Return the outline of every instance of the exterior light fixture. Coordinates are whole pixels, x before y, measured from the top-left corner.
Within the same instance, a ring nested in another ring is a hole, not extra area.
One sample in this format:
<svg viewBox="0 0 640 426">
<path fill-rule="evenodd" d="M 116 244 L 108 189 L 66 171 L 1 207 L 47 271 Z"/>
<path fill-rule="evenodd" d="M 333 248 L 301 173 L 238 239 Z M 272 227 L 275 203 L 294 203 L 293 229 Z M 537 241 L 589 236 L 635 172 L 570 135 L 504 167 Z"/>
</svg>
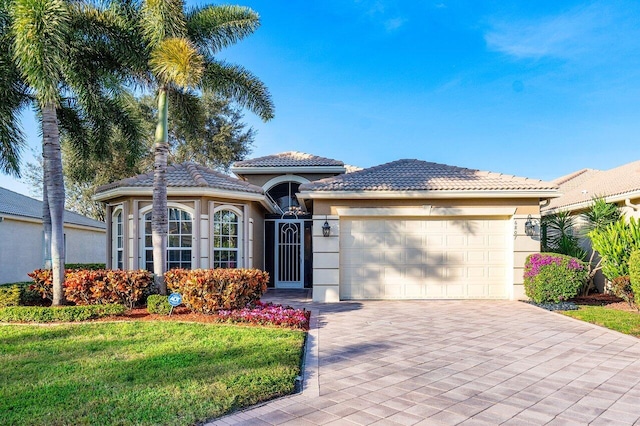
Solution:
<svg viewBox="0 0 640 426">
<path fill-rule="evenodd" d="M 329 237 L 331 232 L 331 227 L 328 222 L 326 217 L 325 216 L 325 221 L 322 227 L 322 228 L 323 237 Z"/>
<path fill-rule="evenodd" d="M 524 225 L 525 227 L 525 234 L 530 237 L 534 237 L 536 233 L 534 220 L 532 219 L 531 215 L 528 215 L 527 219 Z"/>
</svg>

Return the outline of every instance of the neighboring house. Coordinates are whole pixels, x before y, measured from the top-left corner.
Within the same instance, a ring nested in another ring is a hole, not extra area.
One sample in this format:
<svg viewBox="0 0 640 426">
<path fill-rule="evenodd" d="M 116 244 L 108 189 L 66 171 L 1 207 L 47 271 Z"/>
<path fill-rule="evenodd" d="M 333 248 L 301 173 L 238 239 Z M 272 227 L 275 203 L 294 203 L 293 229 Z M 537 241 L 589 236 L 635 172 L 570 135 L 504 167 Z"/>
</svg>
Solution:
<svg viewBox="0 0 640 426">
<path fill-rule="evenodd" d="M 523 269 L 526 256 L 539 251 L 539 238 L 524 235 L 527 218 L 539 218 L 540 202 L 558 195 L 556 185 L 536 180 L 415 160 L 401 160 L 361 170 L 332 159 L 296 152 L 286 152 L 235 163 L 231 170 L 238 178 L 231 177 L 192 163 L 170 166 L 167 171 L 169 212 L 168 267 L 205 268 L 228 267 L 253 267 L 267 270 L 271 276 L 271 286 L 278 288 L 313 288 L 313 300 L 324 302 L 358 299 L 515 299 L 523 297 Z M 107 203 L 109 244 L 107 266 L 127 269 L 152 268 L 151 213 L 153 174 L 147 174 L 119 181 L 99 188 L 95 199 Z"/>
<path fill-rule="evenodd" d="M 589 208 L 594 197 L 604 197 L 607 202 L 614 203 L 618 205 L 626 216 L 640 218 L 640 160 L 605 171 L 590 169 L 582 169 L 552 181 L 559 186 L 560 197 L 550 200 L 548 205 L 542 207 L 542 214 L 546 215 L 560 211 L 569 211 L 576 214 L 583 212 Z"/>
<path fill-rule="evenodd" d="M 27 273 L 44 266 L 45 262 L 44 235 L 43 231 L 42 214 L 43 205 L 41 201 L 22 195 L 0 187 L 0 283 L 6 283 L 30 280 Z M 70 211 L 65 211 L 64 220 L 64 227 L 66 258 L 66 263 L 104 263 L 106 258 L 105 247 L 106 233 L 104 223 L 86 217 Z"/>
<path fill-rule="evenodd" d="M 591 248 L 590 240 L 581 229 L 585 221 L 579 216 L 586 211 L 593 203 L 593 198 L 604 198 L 607 202 L 616 204 L 627 218 L 631 217 L 640 218 L 640 160 L 605 171 L 590 169 L 582 169 L 551 181 L 559 186 L 560 196 L 551 200 L 540 209 L 543 216 L 563 211 L 567 211 L 576 216 L 576 226 L 580 239 L 580 245 L 588 252 Z M 605 291 L 605 278 L 599 270 L 594 279 L 595 287 L 601 292 Z"/>
</svg>

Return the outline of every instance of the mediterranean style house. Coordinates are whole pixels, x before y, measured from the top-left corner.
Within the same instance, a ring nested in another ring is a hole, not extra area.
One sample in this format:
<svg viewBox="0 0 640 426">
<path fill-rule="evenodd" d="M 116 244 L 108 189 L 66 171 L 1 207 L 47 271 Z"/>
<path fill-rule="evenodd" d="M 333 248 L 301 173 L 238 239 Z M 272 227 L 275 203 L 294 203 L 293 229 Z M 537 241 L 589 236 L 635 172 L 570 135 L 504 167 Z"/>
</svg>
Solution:
<svg viewBox="0 0 640 426">
<path fill-rule="evenodd" d="M 231 170 L 235 178 L 193 163 L 170 166 L 167 172 L 169 209 L 168 268 L 259 268 L 270 272 L 271 286 L 278 288 L 312 288 L 314 301 L 326 302 L 361 299 L 515 299 L 524 297 L 523 272 L 525 257 L 540 250 L 539 232 L 534 225 L 540 216 L 540 203 L 558 196 L 557 185 L 542 181 L 415 160 L 400 160 L 365 169 L 347 166 L 341 161 L 298 152 L 286 152 L 235 163 Z M 95 198 L 107 205 L 108 267 L 124 269 L 152 268 L 151 215 L 153 174 L 144 174 L 100 187 Z"/>
</svg>

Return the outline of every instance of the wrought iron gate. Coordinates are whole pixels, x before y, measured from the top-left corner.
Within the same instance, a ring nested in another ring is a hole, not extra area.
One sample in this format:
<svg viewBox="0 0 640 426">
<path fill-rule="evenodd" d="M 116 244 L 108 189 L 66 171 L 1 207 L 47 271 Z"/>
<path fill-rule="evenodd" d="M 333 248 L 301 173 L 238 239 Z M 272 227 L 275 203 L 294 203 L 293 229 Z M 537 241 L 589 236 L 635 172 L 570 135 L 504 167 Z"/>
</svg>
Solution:
<svg viewBox="0 0 640 426">
<path fill-rule="evenodd" d="M 304 220 L 275 220 L 275 288 L 304 288 Z"/>
</svg>

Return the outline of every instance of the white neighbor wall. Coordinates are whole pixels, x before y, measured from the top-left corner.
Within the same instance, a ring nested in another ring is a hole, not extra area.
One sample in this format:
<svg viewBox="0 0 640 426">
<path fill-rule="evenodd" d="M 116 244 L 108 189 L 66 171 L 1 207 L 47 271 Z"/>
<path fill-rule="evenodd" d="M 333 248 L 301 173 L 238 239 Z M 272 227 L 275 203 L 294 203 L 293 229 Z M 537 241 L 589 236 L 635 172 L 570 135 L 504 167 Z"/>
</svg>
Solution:
<svg viewBox="0 0 640 426">
<path fill-rule="evenodd" d="M 4 217 L 0 225 L 0 284 L 31 280 L 26 273 L 42 267 L 44 254 L 43 245 L 43 227 L 41 222 L 34 220 L 16 220 Z M 66 246 L 66 263 L 104 263 L 106 258 L 106 233 L 103 229 L 76 226 L 65 224 Z"/>
</svg>

